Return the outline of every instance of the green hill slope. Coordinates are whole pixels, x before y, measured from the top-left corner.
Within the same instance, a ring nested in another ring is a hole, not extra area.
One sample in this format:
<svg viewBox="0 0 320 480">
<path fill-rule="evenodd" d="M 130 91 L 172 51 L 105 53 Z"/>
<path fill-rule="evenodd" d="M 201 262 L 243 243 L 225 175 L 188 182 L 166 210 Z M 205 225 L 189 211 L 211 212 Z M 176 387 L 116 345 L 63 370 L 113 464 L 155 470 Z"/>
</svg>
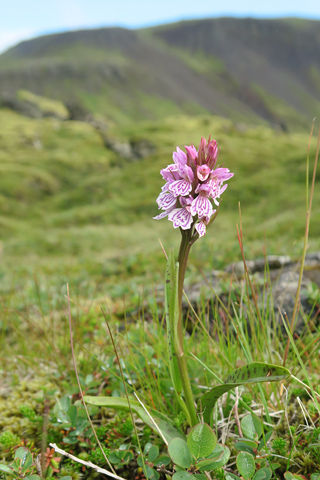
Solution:
<svg viewBox="0 0 320 480">
<path fill-rule="evenodd" d="M 173 151 L 177 145 L 198 144 L 201 135 L 213 135 L 219 142 L 221 149 L 219 160 L 235 172 L 224 198 L 217 221 L 202 241 L 195 245 L 195 252 L 191 260 L 207 270 L 240 257 L 235 225 L 238 220 L 238 201 L 241 202 L 246 246 L 249 257 L 261 256 L 264 243 L 269 253 L 300 253 L 305 221 L 305 162 L 308 133 L 282 134 L 266 127 L 258 127 L 240 130 L 230 121 L 208 116 L 190 117 L 174 116 L 162 121 L 111 129 L 108 135 L 119 143 L 149 141 L 154 149 L 143 158 L 124 158 L 105 147 L 100 135 L 87 123 L 46 118 L 41 120 L 30 119 L 6 109 L 0 109 L 0 226 L 2 247 L 1 268 L 4 283 L 9 273 L 37 270 L 72 280 L 92 274 L 110 283 L 110 290 L 117 293 L 125 278 L 132 286 L 135 279 L 163 270 L 163 255 L 158 241 L 159 237 L 167 249 L 179 243 L 179 234 L 167 220 L 156 221 L 151 218 L 158 213 L 156 201 L 162 182 L 159 171 L 171 161 Z M 316 189 L 310 235 L 311 248 L 320 249 L 320 205 L 319 189 Z M 316 147 L 312 143 L 312 156 Z"/>
<path fill-rule="evenodd" d="M 61 100 L 68 104 L 79 104 L 86 111 L 103 113 L 111 120 L 121 123 L 139 119 L 160 119 L 173 114 L 191 114 L 208 113 L 225 117 L 236 121 L 269 122 L 285 129 L 306 126 L 320 111 L 320 59 L 318 54 L 320 46 L 320 22 L 285 20 L 267 20 L 222 18 L 184 22 L 134 31 L 118 28 L 107 28 L 49 35 L 23 42 L 0 55 L 0 94 L 3 99 L 11 98 L 20 89 Z"/>
</svg>

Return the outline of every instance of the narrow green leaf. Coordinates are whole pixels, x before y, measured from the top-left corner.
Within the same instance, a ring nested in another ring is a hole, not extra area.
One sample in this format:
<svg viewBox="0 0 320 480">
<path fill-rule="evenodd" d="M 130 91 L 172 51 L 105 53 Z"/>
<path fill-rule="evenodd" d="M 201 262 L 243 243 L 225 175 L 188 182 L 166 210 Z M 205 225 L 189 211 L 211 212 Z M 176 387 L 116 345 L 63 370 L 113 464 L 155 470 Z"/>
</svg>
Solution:
<svg viewBox="0 0 320 480">
<path fill-rule="evenodd" d="M 260 451 L 266 445 L 273 433 L 273 431 L 271 430 L 265 434 L 260 441 L 259 445 L 258 446 L 258 451 Z"/>
<path fill-rule="evenodd" d="M 187 437 L 187 443 L 190 451 L 193 456 L 197 459 L 201 457 L 206 457 L 212 453 L 216 445 L 217 441 L 216 435 L 211 428 L 206 423 L 200 423 L 192 428 Z"/>
<path fill-rule="evenodd" d="M 270 468 L 266 467 L 262 468 L 256 472 L 253 478 L 253 480 L 270 480 L 272 476 L 272 471 Z"/>
<path fill-rule="evenodd" d="M 24 480 L 41 480 L 41 477 L 35 474 L 30 474 L 32 475 L 29 475 L 25 477 L 24 476 Z M 70 477 L 62 477 L 65 478 L 72 478 Z M 61 478 L 60 480 L 62 480 Z"/>
<path fill-rule="evenodd" d="M 67 413 L 71 424 L 74 428 L 76 427 L 77 419 L 77 407 L 75 405 L 71 405 L 69 408 Z"/>
<path fill-rule="evenodd" d="M 261 363 L 251 363 L 236 370 L 230 375 L 226 379 L 224 383 L 213 388 L 202 396 L 199 401 L 199 405 L 204 413 L 203 414 L 204 422 L 210 423 L 212 411 L 218 398 L 228 391 L 240 385 L 252 383 L 266 382 L 270 382 L 282 380 L 290 376 L 290 372 L 284 367 L 274 365 Z"/>
<path fill-rule="evenodd" d="M 168 448 L 168 452 L 174 464 L 178 465 L 183 468 L 190 468 L 192 464 L 192 457 L 190 451 L 186 442 L 180 438 L 174 438 L 169 444 Z"/>
<path fill-rule="evenodd" d="M 243 476 L 245 480 L 248 480 L 252 478 L 255 472 L 255 464 L 254 457 L 250 454 L 246 452 L 240 452 L 237 457 L 236 462 L 238 470 L 241 476 Z"/>
<path fill-rule="evenodd" d="M 184 434 L 178 430 L 170 419 L 161 413 L 150 408 L 148 411 L 162 433 L 168 444 L 173 438 L 179 437 L 185 439 Z M 112 408 L 118 410 L 129 411 L 129 406 L 126 398 L 112 397 L 103 397 L 85 396 L 84 399 L 87 403 L 94 405 Z M 158 434 L 160 433 L 146 412 L 140 404 L 135 399 L 130 399 L 130 404 L 133 411 L 151 428 Z"/>
</svg>

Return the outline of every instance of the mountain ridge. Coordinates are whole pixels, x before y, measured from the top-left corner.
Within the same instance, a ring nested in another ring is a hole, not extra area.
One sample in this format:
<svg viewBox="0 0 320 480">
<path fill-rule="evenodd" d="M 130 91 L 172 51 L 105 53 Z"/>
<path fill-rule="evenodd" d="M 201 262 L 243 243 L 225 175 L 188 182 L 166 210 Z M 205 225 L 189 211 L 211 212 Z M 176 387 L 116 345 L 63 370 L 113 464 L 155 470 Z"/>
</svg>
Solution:
<svg viewBox="0 0 320 480">
<path fill-rule="evenodd" d="M 238 121 L 269 123 L 275 124 L 284 129 L 307 126 L 320 111 L 320 21 L 288 18 L 271 20 L 261 20 L 251 18 L 239 19 L 224 17 L 217 19 L 191 20 L 134 30 L 116 27 L 82 30 L 47 35 L 22 42 L 0 55 L 0 97 L 13 96 L 21 89 L 67 102 L 79 103 L 83 108 L 92 113 L 100 113 L 117 122 L 145 119 L 154 119 L 174 113 L 206 113 L 219 115 Z"/>
</svg>

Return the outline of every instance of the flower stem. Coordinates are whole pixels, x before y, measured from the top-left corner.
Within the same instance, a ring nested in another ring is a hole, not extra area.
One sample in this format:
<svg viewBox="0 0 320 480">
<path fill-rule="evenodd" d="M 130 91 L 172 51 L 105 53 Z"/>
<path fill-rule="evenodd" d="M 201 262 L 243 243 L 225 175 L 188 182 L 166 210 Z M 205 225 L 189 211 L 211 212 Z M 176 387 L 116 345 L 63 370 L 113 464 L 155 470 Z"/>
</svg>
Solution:
<svg viewBox="0 0 320 480">
<path fill-rule="evenodd" d="M 195 426 L 198 422 L 194 399 L 193 396 L 190 381 L 184 350 L 183 339 L 184 339 L 182 317 L 182 303 L 183 287 L 185 275 L 189 252 L 192 245 L 191 240 L 191 230 L 183 231 L 181 229 L 182 237 L 178 257 L 179 267 L 178 290 L 179 317 L 178 319 L 176 335 L 178 348 L 177 357 L 184 395 L 187 408 L 189 412 L 191 422 L 191 426 Z"/>
</svg>

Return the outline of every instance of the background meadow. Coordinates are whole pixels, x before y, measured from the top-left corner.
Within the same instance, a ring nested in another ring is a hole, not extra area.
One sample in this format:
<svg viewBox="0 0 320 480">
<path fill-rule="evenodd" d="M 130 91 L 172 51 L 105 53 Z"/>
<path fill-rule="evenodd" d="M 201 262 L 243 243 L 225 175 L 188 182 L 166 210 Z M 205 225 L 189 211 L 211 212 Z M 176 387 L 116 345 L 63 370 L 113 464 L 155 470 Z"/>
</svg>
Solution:
<svg viewBox="0 0 320 480">
<path fill-rule="evenodd" d="M 100 307 L 107 312 L 130 386 L 144 401 L 166 414 L 169 410 L 179 428 L 185 428 L 170 387 L 163 318 L 163 290 L 165 259 L 159 240 L 167 251 L 179 245 L 180 235 L 167 220 L 156 221 L 151 218 L 158 213 L 156 200 L 163 182 L 159 173 L 171 160 L 175 147 L 199 143 L 201 136 L 215 138 L 221 148 L 218 162 L 235 173 L 222 200 L 218 219 L 191 251 L 186 280 L 188 290 L 217 270 L 221 275 L 219 290 L 226 309 L 222 308 L 213 290 L 201 295 L 186 309 L 188 362 L 193 375 L 192 386 L 197 394 L 217 380 L 201 364 L 215 365 L 215 374 L 221 378 L 250 359 L 281 364 L 285 355 L 287 333 L 276 328 L 268 270 L 259 293 L 259 309 L 255 312 L 251 288 L 224 273 L 227 265 L 242 259 L 236 230 L 240 204 L 246 259 L 251 260 L 271 254 L 288 255 L 297 262 L 303 253 L 306 217 L 306 158 L 312 120 L 319 110 L 319 62 L 316 45 L 319 40 L 319 23 L 296 20 L 265 21 L 224 19 L 221 26 L 214 20 L 185 22 L 143 30 L 105 29 L 52 35 L 24 42 L 0 55 L 0 338 L 1 344 L 0 367 L 1 455 L 9 462 L 18 444 L 27 446 L 36 455 L 54 441 L 85 459 L 103 465 L 104 460 L 97 447 L 80 403 L 70 349 L 66 287 L 69 283 L 76 355 L 84 393 L 124 395 L 123 382 Z M 319 416 L 314 396 L 311 401 L 301 385 L 292 381 L 285 399 L 273 384 L 244 390 L 240 416 L 261 407 L 267 425 L 278 425 L 269 450 L 281 458 L 277 479 L 287 470 L 308 476 L 320 471 L 319 448 L 308 447 L 319 440 Z M 144 478 L 137 462 L 138 444 L 129 415 L 92 407 L 91 413 L 105 448 L 113 455 L 114 464 L 125 478 Z M 319 382 L 318 346 L 318 288 L 314 283 L 309 295 L 313 308 L 296 343 L 299 354 L 291 347 L 286 366 L 300 379 L 317 387 Z M 320 178 L 316 179 L 308 244 L 308 252 L 320 251 Z M 57 468 L 53 462 L 45 477 L 98 476 L 66 460 Z M 223 436 L 235 399 L 230 394 L 217 413 L 216 432 Z M 228 32 L 238 39 L 238 52 L 249 72 L 217 37 Z M 149 429 L 137 423 L 141 443 L 164 447 Z M 309 184 L 316 152 L 316 134 L 311 141 Z M 231 440 L 239 434 L 234 418 L 230 422 Z M 288 62 L 276 55 L 280 45 L 287 52 Z M 292 65 L 300 65 L 306 75 L 299 75 Z M 263 76 L 271 69 L 273 76 Z M 305 407 L 296 402 L 301 397 Z"/>
</svg>

